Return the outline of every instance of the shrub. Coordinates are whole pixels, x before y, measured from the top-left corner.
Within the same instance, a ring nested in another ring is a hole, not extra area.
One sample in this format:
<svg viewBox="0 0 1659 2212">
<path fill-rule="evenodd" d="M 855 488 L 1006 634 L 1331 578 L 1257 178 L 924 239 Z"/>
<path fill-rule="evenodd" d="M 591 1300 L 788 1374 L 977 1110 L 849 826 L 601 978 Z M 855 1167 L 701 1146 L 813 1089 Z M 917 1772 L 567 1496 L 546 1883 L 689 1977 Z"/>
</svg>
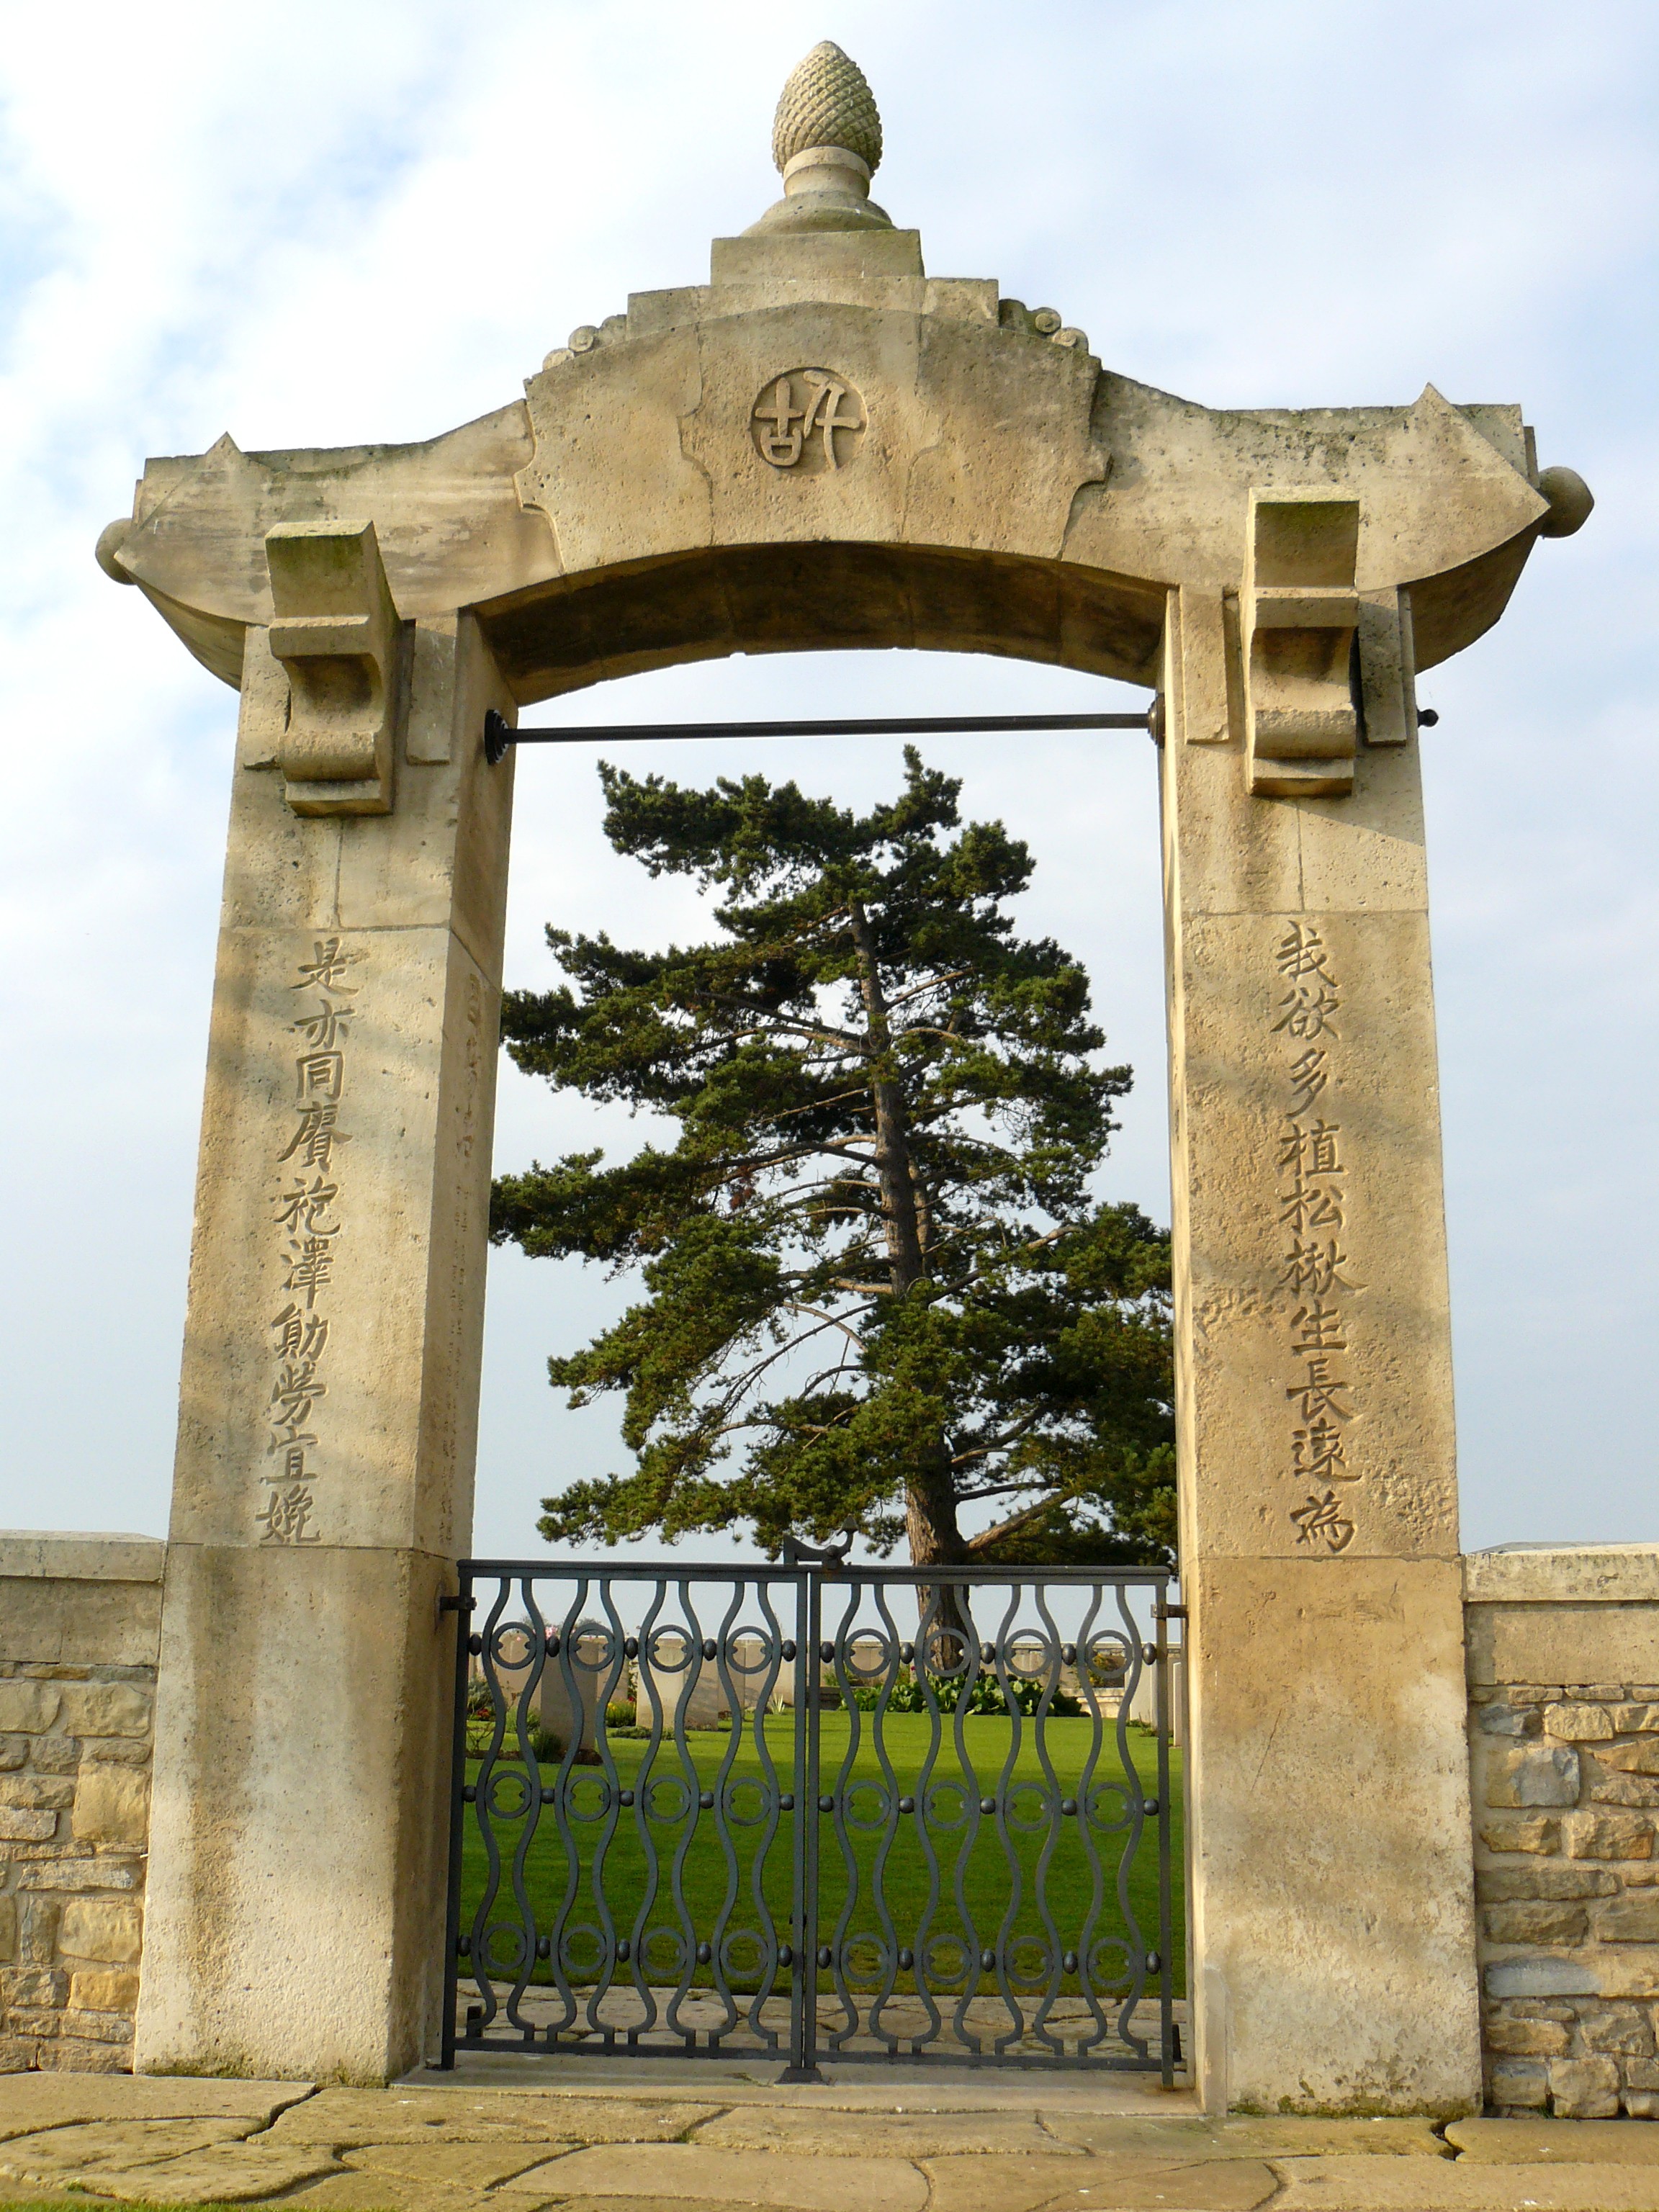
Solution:
<svg viewBox="0 0 1659 2212">
<path fill-rule="evenodd" d="M 999 1678 L 992 1672 L 981 1672 L 967 1686 L 967 1712 L 978 1715 L 1006 1715 L 1010 1708 Z M 913 1673 L 901 1673 L 892 1683 L 885 1707 L 890 1712 L 913 1713 L 929 1711 L 929 1699 L 921 1678 Z M 928 1677 L 934 1701 L 942 1714 L 954 1714 L 962 1702 L 964 1686 L 963 1677 Z M 1040 1682 L 1015 1680 L 1012 1686 L 1015 1705 L 1024 1716 L 1034 1717 L 1042 1703 L 1043 1686 Z M 1051 1717 L 1077 1717 L 1085 1710 L 1078 1699 L 1056 1687 L 1048 1710 Z M 880 1685 L 854 1685 L 853 1701 L 863 1711 L 874 1711 L 881 1702 Z"/>
</svg>

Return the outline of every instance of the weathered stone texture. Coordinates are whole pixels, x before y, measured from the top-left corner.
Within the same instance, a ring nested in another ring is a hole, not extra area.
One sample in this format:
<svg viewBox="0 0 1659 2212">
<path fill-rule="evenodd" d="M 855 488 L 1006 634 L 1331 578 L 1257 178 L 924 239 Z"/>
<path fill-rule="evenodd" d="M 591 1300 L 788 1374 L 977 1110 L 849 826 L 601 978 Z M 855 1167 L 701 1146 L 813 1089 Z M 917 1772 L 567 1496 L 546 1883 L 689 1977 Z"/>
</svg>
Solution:
<svg viewBox="0 0 1659 2212">
<path fill-rule="evenodd" d="M 1644 1681 L 1520 1680 L 1525 1670 L 1608 1674 L 1648 1651 L 1659 1628 L 1653 1548 L 1474 1555 L 1465 1564 L 1471 1709 L 1470 1741 L 1487 2097 L 1493 2109 L 1514 2116 L 1539 2112 L 1580 2120 L 1659 2116 L 1659 1711 Z"/>
<path fill-rule="evenodd" d="M 1580 1769 L 1577 1755 L 1571 1750 L 1532 1746 L 1488 1755 L 1486 1762 L 1486 1802 L 1492 1807 L 1574 1806 L 1578 1802 Z"/>
<path fill-rule="evenodd" d="M 162 1546 L 147 1540 L 0 1535 L 0 2073 L 120 2070 L 129 2068 L 142 1946 L 150 1753 Z"/>
<path fill-rule="evenodd" d="M 167 1582 L 138 2063 L 149 2070 L 396 2077 L 434 2045 L 441 2001 L 444 1591 L 471 1520 L 511 773 L 480 749 L 484 717 L 677 661 L 758 650 L 946 647 L 1066 665 L 1157 689 L 1166 866 L 1183 1595 L 1191 1603 L 1192 2064 L 1211 2103 L 1328 2112 L 1462 2113 L 1480 2094 L 1449 1332 L 1422 798 L 1412 681 L 1497 620 L 1537 534 L 1576 528 L 1589 497 L 1569 471 L 1537 477 L 1518 408 L 1455 408 L 1431 387 L 1408 408 L 1217 413 L 1103 371 L 1080 333 L 975 280 L 927 279 L 919 245 L 815 162 L 786 178 L 787 207 L 714 247 L 710 284 L 650 293 L 552 351 L 512 407 L 422 445 L 252 456 L 233 444 L 155 463 L 98 556 L 112 579 L 138 583 L 201 661 L 243 693 L 203 1133 Z M 315 1459 L 271 1462 L 272 1163 L 291 1156 L 295 980 L 350 967 L 328 1097 L 349 1099 L 329 1311 L 337 1316 Z M 1524 1848 L 1559 1855 L 1564 1818 L 1581 1816 L 1584 1753 L 1528 1716 L 1492 1804 L 1559 1809 Z M 126 1849 L 140 1807 L 101 1750 L 70 1832 L 92 1853 Z M 825 362 L 857 416 L 762 438 L 759 393 L 789 416 L 794 363 Z M 323 709 L 346 614 L 374 709 L 346 722 Z M 27 1729 L 91 1732 L 92 1681 Z M 637 2160 L 636 2194 L 689 2166 L 673 2145 Z M 1659 1680 L 1659 1637 L 1599 1673 Z M 816 2201 L 779 2154 L 771 2182 L 792 2206 Z M 873 109 L 834 142 L 873 160 Z M 556 2185 L 589 2194 L 594 2161 L 579 2154 Z M 319 1819 L 317 1776 L 353 1779 Z M 730 2194 L 718 2162 L 692 2193 Z"/>
</svg>

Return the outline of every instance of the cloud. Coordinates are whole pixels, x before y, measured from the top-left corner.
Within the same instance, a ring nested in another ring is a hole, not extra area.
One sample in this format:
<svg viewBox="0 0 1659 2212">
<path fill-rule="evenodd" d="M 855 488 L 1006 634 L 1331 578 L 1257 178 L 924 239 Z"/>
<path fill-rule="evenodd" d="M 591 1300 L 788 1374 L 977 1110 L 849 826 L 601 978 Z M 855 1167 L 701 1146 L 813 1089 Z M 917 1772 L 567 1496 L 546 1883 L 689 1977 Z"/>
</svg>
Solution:
<svg viewBox="0 0 1659 2212">
<path fill-rule="evenodd" d="M 766 134 L 782 76 L 817 36 L 836 36 L 870 72 L 888 125 L 878 197 L 922 234 L 930 266 L 1060 307 L 1114 368 L 1219 405 L 1408 401 L 1430 378 L 1455 398 L 1525 399 L 1545 457 L 1582 467 L 1601 501 L 1582 538 L 1540 549 L 1504 625 L 1426 687 L 1445 719 L 1428 756 L 1466 1497 L 1472 1537 L 1654 1534 L 1645 1388 L 1655 1305 L 1653 767 L 1655 15 L 1646 7 L 1176 0 L 1006 5 L 851 0 L 813 18 L 731 0 L 537 0 L 480 9 L 401 0 L 125 9 L 100 1 L 20 20 L 0 52 L 0 718 L 6 738 L 3 1012 L 15 1072 L 3 1106 L 10 1188 L 8 1343 L 21 1377 L 0 1476 L 9 1518 L 162 1527 L 234 702 L 89 556 L 148 453 L 200 450 L 228 428 L 246 448 L 421 438 L 501 404 L 573 325 L 620 309 L 629 291 L 700 278 L 710 234 L 741 228 L 775 195 Z M 972 810 L 1004 812 L 1037 847 L 1042 921 L 1092 959 L 1104 1017 L 1142 1074 L 1118 1154 L 1126 1189 L 1163 1204 L 1155 831 L 1148 763 L 1129 750 L 961 750 Z M 828 657 L 673 672 L 586 704 L 593 717 L 964 703 L 1068 704 L 1085 679 L 963 661 Z M 509 1551 L 528 1542 L 534 1498 L 595 1441 L 562 1425 L 538 1364 L 591 1294 L 524 1265 L 494 1275 L 479 1536 Z M 530 981 L 543 919 L 600 920 L 634 896 L 592 836 L 597 809 L 580 769 L 541 760 L 522 775 L 511 957 Z M 803 749 L 799 774 L 856 798 L 891 774 L 885 754 Z M 507 1085 L 500 1156 L 523 1158 L 566 1110 Z"/>
</svg>

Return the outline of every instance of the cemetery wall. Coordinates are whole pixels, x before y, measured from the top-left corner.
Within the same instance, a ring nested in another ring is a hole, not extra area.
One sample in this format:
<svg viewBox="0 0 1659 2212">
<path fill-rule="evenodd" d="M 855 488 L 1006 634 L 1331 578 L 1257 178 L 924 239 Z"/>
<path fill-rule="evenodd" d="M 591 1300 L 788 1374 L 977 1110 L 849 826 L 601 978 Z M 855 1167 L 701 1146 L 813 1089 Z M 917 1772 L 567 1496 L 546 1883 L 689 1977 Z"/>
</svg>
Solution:
<svg viewBox="0 0 1659 2212">
<path fill-rule="evenodd" d="M 1468 1556 L 1465 1566 L 1472 1789 L 1484 2056 L 1489 2106 L 1502 2113 L 1659 2118 L 1659 1546 L 1514 1547 Z"/>
<path fill-rule="evenodd" d="M 1474 1845 L 1486 2100 L 1498 2112 L 1659 2118 L 1659 1546 L 1512 1548 L 1469 1555 L 1464 1564 Z M 129 2067 L 142 1948 L 154 1699 L 165 1545 L 143 1537 L 0 1533 L 0 2070 L 119 2070 Z"/>
<path fill-rule="evenodd" d="M 142 1944 L 154 1703 L 165 1546 L 155 1539 L 125 1536 L 0 1533 L 0 2072 L 43 2070 L 118 2071 L 130 2068 Z"/>
</svg>

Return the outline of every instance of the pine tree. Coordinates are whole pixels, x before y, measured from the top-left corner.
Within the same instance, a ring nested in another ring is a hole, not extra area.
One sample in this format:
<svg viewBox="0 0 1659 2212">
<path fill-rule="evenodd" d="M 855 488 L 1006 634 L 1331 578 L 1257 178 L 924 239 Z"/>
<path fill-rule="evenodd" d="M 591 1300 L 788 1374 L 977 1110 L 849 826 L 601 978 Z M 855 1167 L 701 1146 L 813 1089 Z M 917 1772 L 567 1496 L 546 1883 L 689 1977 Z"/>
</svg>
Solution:
<svg viewBox="0 0 1659 2212">
<path fill-rule="evenodd" d="M 749 1523 L 765 1548 L 854 1527 L 884 1552 L 907 1536 L 913 1563 L 1170 1560 L 1174 1521 L 1168 1239 L 1133 1205 L 1101 1203 L 1091 1189 L 1131 1072 L 1101 1065 L 1085 972 L 1051 939 L 1019 939 L 1005 908 L 1030 882 L 1030 854 L 998 823 L 959 823 L 959 785 L 907 753 L 902 794 L 862 817 L 753 775 L 698 791 L 600 766 L 614 849 L 719 895 L 713 942 L 645 953 L 550 927 L 546 937 L 568 983 L 505 997 L 504 1039 L 515 1063 L 559 1087 L 670 1117 L 679 1134 L 612 1166 L 595 1150 L 497 1182 L 492 1235 L 537 1255 L 571 1256 L 642 1274 L 644 1297 L 582 1350 L 548 1363 L 574 1407 L 621 1392 L 633 1470 L 573 1484 L 545 1501 L 540 1531 L 552 1542 L 604 1541 Z"/>
</svg>

